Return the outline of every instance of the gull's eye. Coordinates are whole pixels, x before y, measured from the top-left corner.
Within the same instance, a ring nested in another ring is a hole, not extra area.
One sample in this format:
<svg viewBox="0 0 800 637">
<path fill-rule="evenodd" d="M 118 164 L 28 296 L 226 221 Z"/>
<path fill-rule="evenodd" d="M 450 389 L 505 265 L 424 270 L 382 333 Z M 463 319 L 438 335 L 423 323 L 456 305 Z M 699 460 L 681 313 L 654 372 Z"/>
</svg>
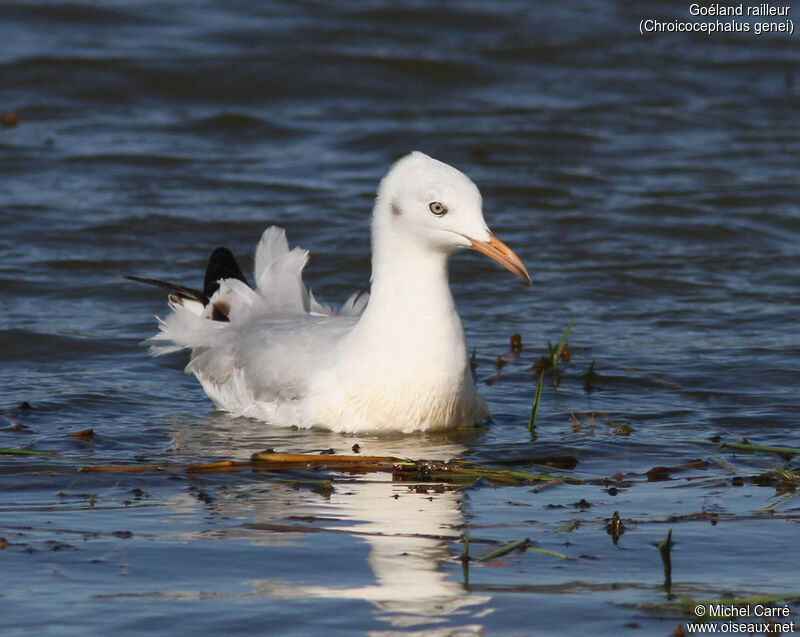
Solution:
<svg viewBox="0 0 800 637">
<path fill-rule="evenodd" d="M 438 201 L 434 201 L 429 204 L 429 208 L 432 213 L 438 216 L 441 216 L 447 213 L 447 209 L 445 205 Z"/>
</svg>

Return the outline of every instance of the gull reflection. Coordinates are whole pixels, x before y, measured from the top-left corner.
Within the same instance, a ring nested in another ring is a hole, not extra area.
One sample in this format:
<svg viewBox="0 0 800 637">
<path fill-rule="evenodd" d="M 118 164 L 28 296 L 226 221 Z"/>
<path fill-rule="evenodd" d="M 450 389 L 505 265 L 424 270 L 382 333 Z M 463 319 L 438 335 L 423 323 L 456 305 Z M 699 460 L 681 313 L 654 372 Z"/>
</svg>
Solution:
<svg viewBox="0 0 800 637">
<path fill-rule="evenodd" d="M 292 559 L 290 546 L 313 532 L 345 533 L 368 545 L 367 564 L 372 575 L 368 583 L 345 572 L 339 577 L 319 577 L 323 584 L 299 585 L 285 577 L 252 579 L 250 584 L 257 593 L 273 598 L 361 599 L 375 605 L 374 617 L 390 626 L 375 635 L 391 635 L 394 630 L 425 626 L 425 635 L 440 634 L 432 628 L 441 623 L 441 634 L 477 635 L 482 629 L 475 616 L 491 612 L 484 607 L 490 598 L 470 593 L 461 582 L 447 576 L 442 564 L 453 559 L 447 543 L 458 540 L 463 533 L 462 493 L 428 484 L 396 482 L 389 472 L 360 475 L 335 474 L 334 490 L 324 497 L 312 490 L 292 488 L 288 485 L 246 480 L 242 474 L 235 474 L 235 497 L 216 498 L 210 508 L 225 518 L 249 520 L 226 536 L 246 536 L 259 545 L 286 545 L 287 561 Z M 266 447 L 285 452 L 319 453 L 322 449 L 352 455 L 354 445 L 364 455 L 434 460 L 446 460 L 461 456 L 480 431 L 396 437 L 345 436 L 319 431 L 277 429 L 221 415 L 211 426 L 174 425 L 173 433 L 176 450 L 197 458 L 211 459 L 215 456 L 242 459 Z M 302 572 L 303 578 L 314 580 L 314 573 Z M 363 564 L 353 564 L 353 571 L 363 570 Z M 362 553 L 355 551 L 354 560 Z"/>
</svg>

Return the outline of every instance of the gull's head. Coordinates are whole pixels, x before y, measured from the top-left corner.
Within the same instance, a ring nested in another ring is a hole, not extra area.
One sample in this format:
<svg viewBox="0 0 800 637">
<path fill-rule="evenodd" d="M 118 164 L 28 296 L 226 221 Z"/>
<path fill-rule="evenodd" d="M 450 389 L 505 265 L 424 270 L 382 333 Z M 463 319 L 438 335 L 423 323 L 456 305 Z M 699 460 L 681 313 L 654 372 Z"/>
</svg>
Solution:
<svg viewBox="0 0 800 637">
<path fill-rule="evenodd" d="M 390 249 L 405 245 L 404 239 L 433 251 L 449 255 L 459 249 L 472 248 L 499 262 L 508 269 L 530 283 L 531 279 L 525 267 L 515 253 L 489 231 L 483 216 L 481 195 L 476 185 L 459 170 L 419 152 L 415 151 L 397 161 L 381 182 L 376 200 L 373 221 L 373 237 L 374 249 Z"/>
</svg>

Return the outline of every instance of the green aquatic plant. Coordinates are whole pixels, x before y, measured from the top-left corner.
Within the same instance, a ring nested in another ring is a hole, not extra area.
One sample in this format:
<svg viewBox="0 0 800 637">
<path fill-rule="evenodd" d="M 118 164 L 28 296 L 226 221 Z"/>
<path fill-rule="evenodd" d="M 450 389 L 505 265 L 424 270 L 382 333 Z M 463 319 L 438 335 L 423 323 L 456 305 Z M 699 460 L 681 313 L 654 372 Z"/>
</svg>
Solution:
<svg viewBox="0 0 800 637">
<path fill-rule="evenodd" d="M 539 409 L 545 369 L 552 368 L 554 376 L 553 386 L 557 388 L 560 381 L 560 375 L 558 369 L 559 360 L 563 359 L 569 360 L 566 354 L 568 351 L 567 339 L 573 323 L 574 318 L 570 320 L 557 346 L 554 348 L 549 340 L 547 344 L 549 351 L 549 359 L 542 357 L 533 367 L 539 371 L 536 389 L 529 418 L 528 429 L 531 434 L 535 434 L 535 423 Z"/>
<path fill-rule="evenodd" d="M 544 373 L 542 369 L 539 373 L 538 380 L 530 415 L 528 426 L 528 430 L 533 434 L 535 433 L 535 421 L 538 414 L 543 383 Z"/>
<path fill-rule="evenodd" d="M 25 449 L 16 449 L 4 448 L 0 450 L 0 455 L 57 455 L 57 452 L 53 451 L 40 451 Z"/>
<path fill-rule="evenodd" d="M 572 560 L 577 558 L 562 553 L 538 547 L 528 538 L 523 539 L 510 542 L 499 547 L 489 552 L 478 561 L 489 561 L 508 554 L 516 550 L 525 550 L 561 559 Z"/>
<path fill-rule="evenodd" d="M 537 553 L 554 557 L 561 559 L 572 560 L 578 559 L 578 558 L 554 551 L 534 546 L 528 546 L 527 550 Z"/>
<path fill-rule="evenodd" d="M 669 529 L 667 535 L 658 543 L 657 547 L 660 553 L 664 569 L 664 581 L 663 586 L 668 593 L 671 588 L 671 549 L 673 545 L 672 539 L 672 529 Z"/>
<path fill-rule="evenodd" d="M 594 389 L 593 384 L 592 384 L 595 377 L 594 369 L 596 361 L 593 359 L 587 371 L 584 376 L 585 380 L 584 389 L 587 393 L 591 393 Z"/>
<path fill-rule="evenodd" d="M 568 352 L 567 345 L 567 338 L 571 329 L 574 319 L 571 318 L 557 346 L 554 349 L 548 340 L 548 348 L 550 351 L 550 360 L 554 373 L 554 387 L 557 387 L 559 382 L 558 364 L 562 357 L 565 358 L 565 363 L 569 360 L 565 353 Z"/>
<path fill-rule="evenodd" d="M 714 446 L 720 449 L 731 449 L 747 451 L 775 453 L 780 455 L 791 456 L 800 454 L 800 450 L 786 447 L 769 446 L 763 445 L 758 445 L 747 443 L 735 443 L 715 441 L 687 441 L 692 444 L 710 446 Z"/>
<path fill-rule="evenodd" d="M 526 538 L 525 539 L 514 541 L 497 548 L 491 551 L 479 559 L 481 561 L 488 561 L 505 555 L 514 551 L 515 550 L 526 549 L 530 543 L 530 539 Z"/>
</svg>

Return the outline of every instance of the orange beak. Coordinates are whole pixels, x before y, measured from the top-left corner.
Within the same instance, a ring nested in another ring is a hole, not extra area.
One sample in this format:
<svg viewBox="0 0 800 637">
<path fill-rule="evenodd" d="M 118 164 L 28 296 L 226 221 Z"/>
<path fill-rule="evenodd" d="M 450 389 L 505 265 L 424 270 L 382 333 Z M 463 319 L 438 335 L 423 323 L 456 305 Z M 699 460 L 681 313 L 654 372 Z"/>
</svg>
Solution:
<svg viewBox="0 0 800 637">
<path fill-rule="evenodd" d="M 472 245 L 472 248 L 490 257 L 530 284 L 532 283 L 529 273 L 520 259 L 511 249 L 494 235 L 490 233 L 490 238 L 488 242 L 469 239 Z"/>
</svg>

